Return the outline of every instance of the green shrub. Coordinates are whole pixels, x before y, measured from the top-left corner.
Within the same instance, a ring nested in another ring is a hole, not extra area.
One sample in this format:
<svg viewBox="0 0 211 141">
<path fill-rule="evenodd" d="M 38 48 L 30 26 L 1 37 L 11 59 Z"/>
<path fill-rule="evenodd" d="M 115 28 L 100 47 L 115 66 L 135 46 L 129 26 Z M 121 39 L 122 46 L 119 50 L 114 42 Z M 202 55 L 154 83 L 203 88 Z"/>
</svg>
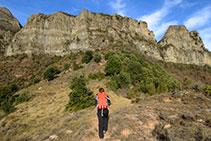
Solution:
<svg viewBox="0 0 211 141">
<path fill-rule="evenodd" d="M 56 55 L 52 58 L 51 62 L 52 60 L 51 64 L 58 62 L 62 57 L 60 56 L 56 56 Z"/>
<path fill-rule="evenodd" d="M 72 90 L 69 95 L 69 101 L 67 105 L 66 106 L 66 110 L 75 111 L 77 111 L 91 106 L 94 105 L 94 98 L 95 100 L 93 93 L 90 89 L 86 87 L 86 81 L 84 75 L 77 75 L 79 76 L 74 76 L 71 81 L 70 87 Z"/>
<path fill-rule="evenodd" d="M 59 74 L 61 71 L 55 66 L 54 66 L 50 68 L 45 71 L 43 76 L 45 80 L 46 79 L 49 81 L 53 80 L 57 74 Z"/>
<path fill-rule="evenodd" d="M 154 83 L 151 83 L 147 85 L 147 89 L 149 94 L 152 95 L 154 95 L 156 93 L 156 89 Z"/>
<path fill-rule="evenodd" d="M 99 81 L 105 78 L 105 74 L 99 71 L 97 72 L 98 78 Z"/>
<path fill-rule="evenodd" d="M 32 83 L 35 84 L 39 83 L 41 80 L 40 78 L 34 78 Z"/>
<path fill-rule="evenodd" d="M 140 92 L 140 87 L 137 83 L 137 85 L 130 89 L 129 90 L 126 97 L 130 99 L 133 99 L 139 97 L 141 93 Z"/>
<path fill-rule="evenodd" d="M 87 64 L 92 60 L 93 56 L 93 52 L 91 51 L 86 51 L 82 58 L 82 63 L 86 63 Z"/>
<path fill-rule="evenodd" d="M 159 83 L 157 90 L 157 93 L 164 93 L 168 92 L 168 88 L 166 82 L 163 80 L 162 79 Z"/>
<path fill-rule="evenodd" d="M 30 99 L 30 96 L 28 91 L 23 91 L 25 92 L 20 93 L 16 99 L 15 97 L 15 101 L 14 104 L 16 105 L 21 103 L 26 102 Z"/>
<path fill-rule="evenodd" d="M 211 98 L 211 85 L 208 85 L 203 88 L 205 89 L 203 89 L 206 96 Z"/>
<path fill-rule="evenodd" d="M 110 81 L 107 85 L 111 87 L 112 89 L 117 90 L 117 89 L 127 87 L 132 85 L 138 87 L 138 90 L 142 93 L 146 93 L 150 95 L 153 95 L 157 93 L 162 93 L 175 91 L 180 89 L 180 83 L 178 79 L 164 71 L 157 65 L 149 61 L 143 56 L 139 54 L 126 52 L 116 53 L 111 52 L 107 54 L 106 53 L 107 60 L 106 67 L 105 65 L 105 70 L 106 74 L 111 76 L 111 80 Z M 130 97 L 137 96 L 131 92 L 129 93 L 127 97 Z"/>
<path fill-rule="evenodd" d="M 124 72 L 120 72 L 120 73 L 113 76 L 112 78 L 116 83 L 118 88 L 127 88 L 129 86 L 130 82 L 130 77 L 128 73 Z"/>
<path fill-rule="evenodd" d="M 87 77 L 89 78 L 87 79 L 91 79 L 93 74 L 91 73 L 89 73 Z"/>
<path fill-rule="evenodd" d="M 92 80 L 96 80 L 98 77 L 97 73 L 93 73 L 91 77 Z"/>
<path fill-rule="evenodd" d="M 68 63 L 64 64 L 64 70 L 68 70 L 70 68 L 70 64 L 69 63 L 67 64 Z"/>
<path fill-rule="evenodd" d="M 18 91 L 18 89 L 17 85 L 13 84 L 9 84 L 8 86 L 0 86 L 0 109 L 2 109 L 5 113 L 9 113 L 14 111 L 15 108 L 14 108 L 13 104 L 15 100 L 14 95 L 14 93 Z"/>
<path fill-rule="evenodd" d="M 14 107 L 12 98 L 10 98 L 1 102 L 1 109 L 7 114 L 8 114 L 14 111 L 15 109 L 15 107 Z"/>
<path fill-rule="evenodd" d="M 181 89 L 180 87 L 181 85 L 179 80 L 174 77 L 173 77 L 169 75 L 167 75 L 165 79 L 167 79 L 164 81 L 166 81 L 169 93 L 170 92 L 177 91 Z"/>
<path fill-rule="evenodd" d="M 185 89 L 189 89 L 193 87 L 193 81 L 190 79 L 186 77 L 185 76 L 184 83 L 184 87 Z"/>
<path fill-rule="evenodd" d="M 105 74 L 99 71 L 96 73 L 92 73 L 94 74 L 90 73 L 88 76 L 88 78 L 93 79 L 91 80 L 95 80 L 98 79 L 99 81 L 105 78 Z"/>
<path fill-rule="evenodd" d="M 81 65 L 79 65 L 74 62 L 73 65 L 73 70 L 75 71 L 83 68 L 83 66 Z"/>
<path fill-rule="evenodd" d="M 105 56 L 105 60 L 107 60 L 116 53 L 112 52 L 108 52 Z"/>
<path fill-rule="evenodd" d="M 118 86 L 117 82 L 114 80 L 110 80 L 110 81 L 106 83 L 106 86 L 110 87 L 111 89 L 115 91 L 118 90 L 119 87 Z"/>
<path fill-rule="evenodd" d="M 122 64 L 120 58 L 117 56 L 114 56 L 110 57 L 106 63 L 105 70 L 106 74 L 108 75 L 112 75 L 120 73 L 122 69 Z"/>
<path fill-rule="evenodd" d="M 127 72 L 130 74 L 131 82 L 134 86 L 136 83 L 142 81 L 140 79 L 142 78 L 140 76 L 142 72 L 142 65 L 140 63 L 133 60 L 129 60 L 131 61 L 126 65 L 128 66 L 125 66 L 126 73 Z"/>
<path fill-rule="evenodd" d="M 79 39 L 78 35 L 76 39 L 77 43 L 80 42 L 80 37 Z"/>
<path fill-rule="evenodd" d="M 101 55 L 97 54 L 94 56 L 94 61 L 97 63 L 101 62 Z"/>
</svg>

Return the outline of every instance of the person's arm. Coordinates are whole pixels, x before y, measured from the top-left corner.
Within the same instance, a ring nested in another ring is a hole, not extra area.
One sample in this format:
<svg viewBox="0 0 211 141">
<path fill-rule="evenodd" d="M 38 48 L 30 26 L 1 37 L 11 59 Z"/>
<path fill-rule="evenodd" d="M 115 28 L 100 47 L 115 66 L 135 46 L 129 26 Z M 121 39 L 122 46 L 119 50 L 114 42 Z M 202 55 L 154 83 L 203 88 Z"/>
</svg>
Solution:
<svg viewBox="0 0 211 141">
<path fill-rule="evenodd" d="M 95 105 L 96 107 L 98 104 L 98 98 L 96 94 Z"/>
<path fill-rule="evenodd" d="M 111 101 L 109 96 L 107 96 L 107 105 L 110 106 L 111 105 Z"/>
</svg>

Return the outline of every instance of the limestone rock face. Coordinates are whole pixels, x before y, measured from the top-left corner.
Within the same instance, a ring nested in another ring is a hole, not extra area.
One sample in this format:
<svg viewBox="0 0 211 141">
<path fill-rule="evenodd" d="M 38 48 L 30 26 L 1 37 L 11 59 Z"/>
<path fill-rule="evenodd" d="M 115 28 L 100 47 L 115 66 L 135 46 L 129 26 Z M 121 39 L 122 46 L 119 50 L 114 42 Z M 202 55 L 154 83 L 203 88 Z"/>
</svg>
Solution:
<svg viewBox="0 0 211 141">
<path fill-rule="evenodd" d="M 39 14 L 32 15 L 28 20 L 26 25 L 14 37 L 11 44 L 7 47 L 6 56 L 25 53 L 30 54 L 34 53 L 36 54 L 45 53 L 53 55 L 58 55 L 62 56 L 68 54 L 75 49 L 88 50 L 101 49 L 109 47 L 113 47 L 117 46 L 121 47 L 128 46 L 137 46 L 141 48 L 145 46 L 150 46 L 146 49 L 149 50 L 153 43 L 153 48 L 156 44 L 155 38 L 153 32 L 149 31 L 147 27 L 147 23 L 141 21 L 139 22 L 130 18 L 120 16 L 116 14 L 112 16 L 104 14 L 98 13 L 100 14 L 93 13 L 86 10 L 82 10 L 82 12 L 77 16 L 73 16 L 66 13 L 61 12 L 57 12 L 49 15 Z M 155 54 L 159 52 L 151 51 Z"/>
<path fill-rule="evenodd" d="M 27 54 L 31 54 L 33 53 L 38 54 L 42 53 L 44 54 L 46 53 L 58 55 L 62 55 L 65 50 L 66 49 L 62 47 L 66 40 L 68 40 L 71 35 L 72 29 L 70 25 L 74 23 L 73 17 L 72 16 L 68 16 L 61 12 L 57 12 L 50 15 L 39 14 L 31 15 L 31 16 L 28 20 L 26 25 L 16 34 L 15 35 L 12 41 L 12 42 L 7 49 L 6 54 L 7 55 L 13 55 L 26 53 Z"/>
<path fill-rule="evenodd" d="M 211 65 L 211 53 L 205 49 L 204 45 L 197 31 L 193 31 L 189 32 L 186 28 L 185 26 L 170 26 L 164 36 L 158 44 L 160 47 L 161 51 L 161 55 L 164 61 L 171 62 L 187 64 L 205 65 L 206 64 Z"/>
<path fill-rule="evenodd" d="M 2 57 L 5 51 L 6 46 L 10 43 L 11 40 L 15 33 L 21 29 L 21 26 L 17 19 L 13 17 L 13 16 L 10 11 L 6 8 L 2 7 L 0 7 L 0 57 Z"/>
<path fill-rule="evenodd" d="M 154 58 L 170 62 L 201 65 L 211 65 L 211 53 L 205 49 L 204 45 L 197 31 L 188 31 L 185 26 L 170 26 L 162 39 L 157 44 L 153 32 L 148 30 L 147 23 L 142 21 L 137 21 L 133 19 L 115 14 L 113 16 L 101 13 L 93 13 L 83 9 L 79 15 L 75 16 L 62 12 L 56 12 L 50 15 L 38 14 L 33 14 L 27 21 L 27 23 L 22 29 L 19 23 L 6 8 L 0 8 L 0 48 L 2 53 L 6 56 L 21 54 L 47 54 L 61 56 L 67 55 L 74 50 L 82 50 L 82 51 L 100 49 L 130 48 L 137 49 L 143 53 Z"/>
</svg>

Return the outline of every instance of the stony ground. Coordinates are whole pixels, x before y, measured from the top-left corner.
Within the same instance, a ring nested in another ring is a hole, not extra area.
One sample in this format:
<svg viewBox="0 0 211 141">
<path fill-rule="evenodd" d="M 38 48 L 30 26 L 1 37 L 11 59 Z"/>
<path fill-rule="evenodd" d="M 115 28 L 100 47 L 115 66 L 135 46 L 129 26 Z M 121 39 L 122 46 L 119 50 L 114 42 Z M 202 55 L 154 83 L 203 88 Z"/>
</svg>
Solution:
<svg viewBox="0 0 211 141">
<path fill-rule="evenodd" d="M 132 101 L 121 96 L 120 95 L 121 91 L 117 94 L 109 89 L 106 89 L 107 94 L 111 97 L 112 105 L 110 109 L 109 129 L 104 138 L 105 141 L 123 141 L 146 140 L 150 141 L 159 140 L 170 140 L 174 141 L 183 140 L 202 140 L 211 141 L 211 100 L 205 97 L 203 94 L 192 91 L 187 91 L 158 95 L 149 97 L 143 96 L 140 98 Z M 3 117 L 1 112 L 0 115 L 0 140 L 5 141 L 48 141 L 52 140 L 67 141 L 98 141 L 98 123 L 96 114 L 96 110 L 94 106 L 76 113 L 65 112 L 65 106 L 68 101 L 68 95 L 70 91 L 69 86 L 69 77 L 71 72 L 66 72 L 51 82 L 43 81 L 27 89 L 32 96 L 32 99 L 28 102 L 18 105 L 15 112 Z M 103 81 L 90 81 L 89 86 L 94 92 L 95 95 L 100 87 L 105 87 Z"/>
</svg>

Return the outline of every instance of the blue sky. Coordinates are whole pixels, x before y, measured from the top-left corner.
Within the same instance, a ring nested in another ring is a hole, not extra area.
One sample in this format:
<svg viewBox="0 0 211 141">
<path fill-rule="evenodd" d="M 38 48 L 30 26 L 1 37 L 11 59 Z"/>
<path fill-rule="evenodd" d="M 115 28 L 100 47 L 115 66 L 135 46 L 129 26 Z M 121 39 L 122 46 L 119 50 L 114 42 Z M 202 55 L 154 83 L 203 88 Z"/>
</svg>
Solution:
<svg viewBox="0 0 211 141">
<path fill-rule="evenodd" d="M 7 7 L 12 13 L 20 22 L 24 26 L 31 14 L 39 13 L 50 14 L 57 11 L 61 11 L 66 12 L 73 15 L 78 15 L 82 9 L 86 9 L 93 12 L 99 13 L 103 12 L 104 13 L 113 15 L 115 13 L 135 19 L 140 20 L 145 20 L 148 24 L 148 28 L 153 31 L 158 41 L 162 38 L 169 25 L 185 25 L 189 31 L 193 30 L 197 30 L 202 38 L 206 48 L 211 51 L 211 0 L 0 0 L 0 7 Z"/>
</svg>

